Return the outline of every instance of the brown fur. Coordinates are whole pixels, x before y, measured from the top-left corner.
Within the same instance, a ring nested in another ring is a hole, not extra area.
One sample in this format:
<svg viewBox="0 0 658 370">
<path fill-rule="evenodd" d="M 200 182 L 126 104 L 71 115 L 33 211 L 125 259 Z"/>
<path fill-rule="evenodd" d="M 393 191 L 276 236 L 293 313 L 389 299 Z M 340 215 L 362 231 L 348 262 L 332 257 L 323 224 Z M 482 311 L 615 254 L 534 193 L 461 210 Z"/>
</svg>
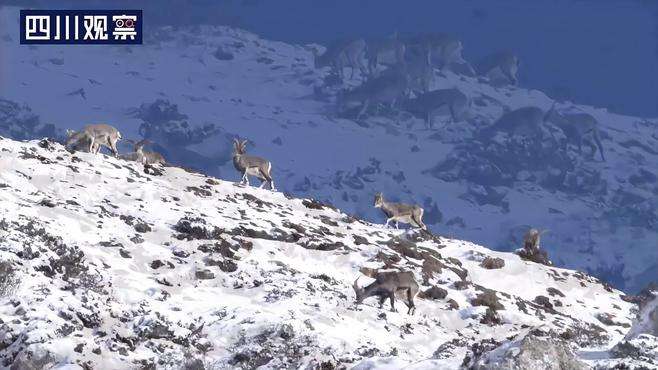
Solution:
<svg viewBox="0 0 658 370">
<path fill-rule="evenodd" d="M 405 291 L 407 300 L 406 304 L 408 308 L 407 314 L 413 314 L 415 311 L 414 297 L 418 294 L 419 286 L 415 279 L 413 272 L 407 271 L 387 271 L 376 273 L 374 282 L 362 288 L 358 287 L 358 278 L 354 282 L 353 286 L 356 296 L 356 301 L 359 305 L 366 298 L 376 295 L 379 299 L 380 309 L 386 299 L 390 299 L 391 311 L 395 311 L 394 300 L 395 302 L 395 293 L 399 290 Z"/>
<path fill-rule="evenodd" d="M 529 251 L 539 250 L 541 235 L 549 230 L 544 230 L 540 231 L 534 228 L 530 228 L 524 236 L 524 244 L 523 248 Z"/>
<path fill-rule="evenodd" d="M 274 190 L 274 186 L 273 179 L 271 175 L 271 170 L 272 166 L 271 162 L 261 157 L 251 156 L 246 154 L 246 148 L 247 140 L 242 140 L 234 139 L 234 149 L 233 160 L 234 166 L 242 175 L 242 184 L 249 184 L 248 176 L 251 175 L 255 176 L 262 181 L 261 188 L 267 183 L 269 184 L 271 190 Z"/>
</svg>

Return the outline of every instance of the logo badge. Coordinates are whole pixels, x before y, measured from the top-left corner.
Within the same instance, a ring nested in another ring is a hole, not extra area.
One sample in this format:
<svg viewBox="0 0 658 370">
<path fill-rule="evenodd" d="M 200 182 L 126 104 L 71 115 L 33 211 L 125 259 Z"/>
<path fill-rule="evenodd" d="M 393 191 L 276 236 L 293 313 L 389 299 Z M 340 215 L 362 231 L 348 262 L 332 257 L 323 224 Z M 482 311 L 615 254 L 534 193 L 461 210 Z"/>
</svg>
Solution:
<svg viewBox="0 0 658 370">
<path fill-rule="evenodd" d="M 20 44 L 88 44 L 92 45 L 103 44 L 142 44 L 142 10 L 20 10 Z"/>
</svg>

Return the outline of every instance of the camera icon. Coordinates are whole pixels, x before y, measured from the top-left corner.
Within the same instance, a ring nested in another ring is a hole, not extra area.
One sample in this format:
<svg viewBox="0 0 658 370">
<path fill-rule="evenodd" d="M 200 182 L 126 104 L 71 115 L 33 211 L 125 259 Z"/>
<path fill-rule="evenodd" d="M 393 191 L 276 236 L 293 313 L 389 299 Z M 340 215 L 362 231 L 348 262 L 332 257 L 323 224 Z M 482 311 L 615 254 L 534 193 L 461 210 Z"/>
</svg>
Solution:
<svg viewBox="0 0 658 370">
<path fill-rule="evenodd" d="M 113 16 L 113 21 L 117 30 L 123 30 L 127 31 L 130 30 L 134 30 L 136 21 L 137 21 L 137 17 L 135 16 L 122 15 L 118 16 Z"/>
<path fill-rule="evenodd" d="M 137 16 L 121 15 L 117 15 L 112 17 L 112 21 L 115 27 L 113 33 L 115 40 L 121 40 L 132 39 L 134 40 L 137 34 L 136 29 L 137 20 Z"/>
</svg>

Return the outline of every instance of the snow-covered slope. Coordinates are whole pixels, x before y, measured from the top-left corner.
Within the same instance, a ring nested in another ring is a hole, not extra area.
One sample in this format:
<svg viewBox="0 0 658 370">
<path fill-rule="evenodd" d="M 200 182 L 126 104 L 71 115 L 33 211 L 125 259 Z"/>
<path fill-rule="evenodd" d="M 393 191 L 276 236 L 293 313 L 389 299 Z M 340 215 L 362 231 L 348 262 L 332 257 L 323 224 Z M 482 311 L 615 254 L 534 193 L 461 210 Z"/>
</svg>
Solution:
<svg viewBox="0 0 658 370">
<path fill-rule="evenodd" d="M 607 350 L 625 336 L 637 311 L 622 293 L 583 273 L 528 262 L 511 253 L 498 252 L 467 242 L 415 232 L 389 229 L 356 218 L 313 200 L 292 198 L 286 194 L 245 187 L 173 167 L 164 168 L 161 174 L 146 174 L 140 165 L 103 155 L 69 154 L 61 145 L 47 141 L 19 142 L 0 138 L 0 268 L 0 366 L 13 369 L 36 368 L 50 364 L 86 368 L 256 368 L 376 368 L 453 369 L 462 365 L 489 369 L 496 363 L 516 361 L 524 368 L 544 363 L 525 348 L 543 348 L 571 364 L 613 364 L 626 359 L 610 359 Z M 422 287 L 415 316 L 378 308 L 374 298 L 355 306 L 352 283 L 357 276 L 380 268 L 412 270 Z M 482 267 L 484 258 L 499 259 L 492 270 Z"/>
<path fill-rule="evenodd" d="M 231 139 L 237 135 L 250 140 L 249 152 L 271 158 L 278 187 L 297 196 L 315 197 L 372 221 L 383 219 L 371 205 L 374 193 L 381 190 L 389 198 L 422 204 L 426 210 L 426 223 L 436 232 L 485 244 L 505 252 L 520 246 L 520 238 L 529 226 L 550 229 L 542 241 L 557 265 L 587 271 L 623 289 L 635 291 L 658 276 L 658 149 L 658 121 L 610 114 L 604 109 L 563 104 L 559 107 L 590 113 L 600 121 L 607 161 L 592 160 L 571 148 L 544 152 L 532 161 L 518 160 L 510 144 L 494 155 L 475 138 L 475 132 L 498 118 L 506 106 L 512 108 L 534 105 L 546 110 L 553 103 L 543 92 L 518 88 L 494 88 L 483 81 L 446 72 L 436 74 L 433 88 L 459 87 L 473 102 L 473 121 L 441 125 L 435 130 L 425 130 L 423 122 L 403 112 L 374 115 L 361 122 L 335 117 L 332 91 L 323 87 L 328 71 L 315 69 L 310 48 L 265 40 L 249 32 L 223 27 L 151 30 L 141 47 L 92 47 L 18 46 L 16 9 L 5 8 L 2 13 L 0 97 L 27 107 L 13 107 L 0 124 L 4 136 L 40 138 L 51 123 L 60 129 L 80 127 L 91 122 L 107 122 L 119 127 L 125 137 L 137 139 L 142 135 L 149 137 L 172 163 L 182 164 L 225 179 L 238 178 L 230 163 Z M 29 128 L 23 133 L 4 128 L 17 126 L 17 121 Z M 347 83 L 356 86 L 360 77 Z"/>
</svg>

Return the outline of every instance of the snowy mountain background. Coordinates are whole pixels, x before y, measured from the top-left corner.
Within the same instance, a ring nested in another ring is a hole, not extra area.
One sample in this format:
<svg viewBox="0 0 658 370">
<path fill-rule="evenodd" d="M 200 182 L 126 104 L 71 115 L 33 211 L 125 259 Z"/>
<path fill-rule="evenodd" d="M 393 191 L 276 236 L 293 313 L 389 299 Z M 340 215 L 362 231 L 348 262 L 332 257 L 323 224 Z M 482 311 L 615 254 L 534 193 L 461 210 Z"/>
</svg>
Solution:
<svg viewBox="0 0 658 370">
<path fill-rule="evenodd" d="M 480 79 L 437 71 L 432 88 L 459 87 L 472 101 L 473 121 L 438 125 L 437 130 L 426 130 L 422 121 L 402 112 L 385 112 L 360 122 L 336 117 L 333 93 L 323 87 L 330 71 L 313 68 L 312 45 L 294 45 L 266 40 L 243 30 L 220 26 L 166 27 L 147 33 L 143 47 L 94 47 L 18 46 L 17 8 L 3 8 L 0 17 L 2 27 L 0 135 L 20 139 L 54 136 L 63 138 L 65 128 L 77 129 L 90 122 L 106 122 L 119 128 L 125 138 L 148 136 L 171 163 L 182 165 L 231 181 L 239 179 L 230 162 L 231 140 L 237 136 L 251 140 L 248 152 L 272 159 L 278 189 L 302 197 L 314 197 L 372 222 L 383 222 L 383 215 L 371 206 L 374 193 L 381 190 L 390 199 L 417 203 L 426 208 L 425 220 L 434 232 L 447 237 L 471 240 L 503 252 L 519 248 L 521 235 L 531 226 L 548 229 L 542 245 L 558 266 L 585 271 L 626 291 L 636 291 L 658 276 L 658 148 L 658 120 L 612 114 L 605 109 L 561 101 L 561 109 L 591 113 L 600 123 L 607 162 L 589 158 L 570 148 L 559 152 L 541 151 L 520 161 L 513 147 L 502 145 L 494 155 L 507 160 L 496 171 L 489 160 L 492 155 L 475 140 L 475 132 L 496 120 L 506 107 L 515 108 L 532 105 L 547 110 L 554 102 L 541 91 L 513 87 L 495 88 Z M 353 86 L 361 82 L 358 78 L 349 82 Z M 120 149 L 129 151 L 127 142 Z"/>
</svg>

